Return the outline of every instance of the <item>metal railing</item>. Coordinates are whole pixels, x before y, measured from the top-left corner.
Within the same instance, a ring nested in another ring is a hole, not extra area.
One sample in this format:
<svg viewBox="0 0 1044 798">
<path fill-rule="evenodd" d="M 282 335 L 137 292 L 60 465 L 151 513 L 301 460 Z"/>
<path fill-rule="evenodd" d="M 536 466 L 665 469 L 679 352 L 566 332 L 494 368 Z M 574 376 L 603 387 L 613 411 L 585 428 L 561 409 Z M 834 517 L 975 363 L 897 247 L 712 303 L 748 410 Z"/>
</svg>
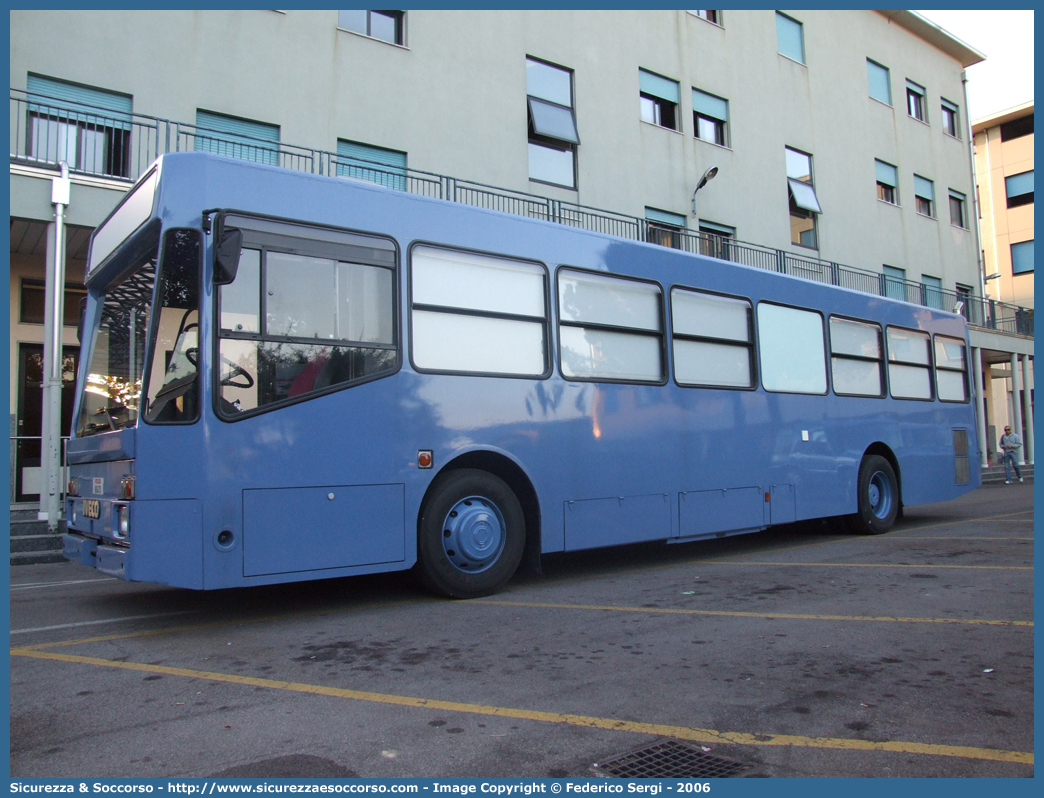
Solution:
<svg viewBox="0 0 1044 798">
<path fill-rule="evenodd" d="M 537 219 L 634 240 L 653 242 L 762 269 L 945 310 L 958 309 L 972 326 L 1033 337 L 1034 310 L 957 291 L 951 291 L 834 262 L 712 234 L 676 229 L 664 234 L 664 224 L 528 193 L 404 167 L 394 167 L 325 151 L 222 132 L 139 114 L 115 114 L 104 109 L 71 111 L 62 100 L 11 90 L 11 161 L 45 165 L 64 158 L 74 172 L 134 182 L 161 153 L 196 150 L 214 152 L 314 174 L 362 179 L 406 192 Z"/>
</svg>

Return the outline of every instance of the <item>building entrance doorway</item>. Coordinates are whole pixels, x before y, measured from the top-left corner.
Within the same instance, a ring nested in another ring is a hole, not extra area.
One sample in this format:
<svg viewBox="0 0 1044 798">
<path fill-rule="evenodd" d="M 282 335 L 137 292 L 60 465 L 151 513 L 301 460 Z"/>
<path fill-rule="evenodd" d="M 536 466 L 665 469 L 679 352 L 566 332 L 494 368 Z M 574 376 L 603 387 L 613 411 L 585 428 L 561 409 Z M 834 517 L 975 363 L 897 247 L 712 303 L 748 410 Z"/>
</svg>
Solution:
<svg viewBox="0 0 1044 798">
<path fill-rule="evenodd" d="M 29 502 L 38 501 L 43 479 L 41 464 L 41 450 L 43 387 L 44 366 L 43 361 L 43 346 L 36 344 L 19 344 L 18 396 L 17 423 L 12 436 L 14 493 L 14 502 Z M 68 437 L 70 433 L 72 412 L 79 355 L 79 347 L 67 346 L 63 348 L 62 381 L 61 435 Z"/>
</svg>

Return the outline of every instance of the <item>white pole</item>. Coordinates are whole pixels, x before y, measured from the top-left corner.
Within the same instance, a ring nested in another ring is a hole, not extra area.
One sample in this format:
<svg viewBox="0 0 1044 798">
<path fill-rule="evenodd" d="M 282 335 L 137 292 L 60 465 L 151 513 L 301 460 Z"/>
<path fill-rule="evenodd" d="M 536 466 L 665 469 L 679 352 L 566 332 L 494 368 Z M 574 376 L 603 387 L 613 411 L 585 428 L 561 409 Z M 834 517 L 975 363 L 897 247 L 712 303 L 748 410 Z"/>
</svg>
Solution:
<svg viewBox="0 0 1044 798">
<path fill-rule="evenodd" d="M 64 473 L 62 468 L 61 405 L 63 361 L 62 346 L 64 319 L 65 247 L 64 215 L 70 200 L 70 183 L 67 164 L 60 162 L 61 175 L 52 179 L 52 201 L 55 216 L 54 227 L 53 259 L 46 274 L 45 287 L 45 319 L 43 409 L 41 452 L 43 483 L 41 489 L 39 519 L 47 521 L 49 533 L 57 532 L 60 513 L 61 484 Z"/>
</svg>

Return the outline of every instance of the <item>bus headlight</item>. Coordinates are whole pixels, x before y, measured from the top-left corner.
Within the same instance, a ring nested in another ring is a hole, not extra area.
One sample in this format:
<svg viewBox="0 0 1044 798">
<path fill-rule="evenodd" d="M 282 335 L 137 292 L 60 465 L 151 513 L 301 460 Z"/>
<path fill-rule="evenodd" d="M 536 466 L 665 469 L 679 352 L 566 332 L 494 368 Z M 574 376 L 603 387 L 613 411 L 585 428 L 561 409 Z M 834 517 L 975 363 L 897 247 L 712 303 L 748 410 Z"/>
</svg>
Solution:
<svg viewBox="0 0 1044 798">
<path fill-rule="evenodd" d="M 67 485 L 67 495 L 72 496 L 79 496 L 78 478 L 69 478 Z"/>
<path fill-rule="evenodd" d="M 119 538 L 124 539 L 128 537 L 129 533 L 129 505 L 115 505 L 114 507 L 116 514 L 116 524 L 114 530 L 114 535 Z"/>
</svg>

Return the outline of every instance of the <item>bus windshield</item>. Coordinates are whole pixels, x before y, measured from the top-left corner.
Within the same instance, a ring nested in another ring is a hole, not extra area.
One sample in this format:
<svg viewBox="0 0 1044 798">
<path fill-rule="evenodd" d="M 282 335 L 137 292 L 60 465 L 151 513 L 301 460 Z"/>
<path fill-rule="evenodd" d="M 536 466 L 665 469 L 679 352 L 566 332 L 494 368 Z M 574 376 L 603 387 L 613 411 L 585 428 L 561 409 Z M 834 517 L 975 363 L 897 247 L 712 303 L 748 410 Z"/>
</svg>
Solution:
<svg viewBox="0 0 1044 798">
<path fill-rule="evenodd" d="M 146 340 L 150 317 L 150 309 L 156 276 L 157 245 L 143 258 L 131 275 L 107 291 L 104 297 L 99 321 L 92 338 L 91 357 L 84 386 L 77 432 L 78 437 L 134 426 L 137 421 L 146 355 Z"/>
<path fill-rule="evenodd" d="M 93 336 L 91 361 L 84 390 L 77 435 L 81 436 L 135 426 L 141 413 L 148 423 L 182 423 L 194 421 L 198 412 L 198 383 L 199 271 L 201 244 L 199 233 L 188 229 L 167 230 L 157 276 L 157 243 L 146 256 L 140 259 L 131 274 L 105 294 L 100 320 Z M 150 359 L 145 347 L 150 339 L 153 353 Z M 145 378 L 150 381 L 142 401 Z"/>
</svg>

